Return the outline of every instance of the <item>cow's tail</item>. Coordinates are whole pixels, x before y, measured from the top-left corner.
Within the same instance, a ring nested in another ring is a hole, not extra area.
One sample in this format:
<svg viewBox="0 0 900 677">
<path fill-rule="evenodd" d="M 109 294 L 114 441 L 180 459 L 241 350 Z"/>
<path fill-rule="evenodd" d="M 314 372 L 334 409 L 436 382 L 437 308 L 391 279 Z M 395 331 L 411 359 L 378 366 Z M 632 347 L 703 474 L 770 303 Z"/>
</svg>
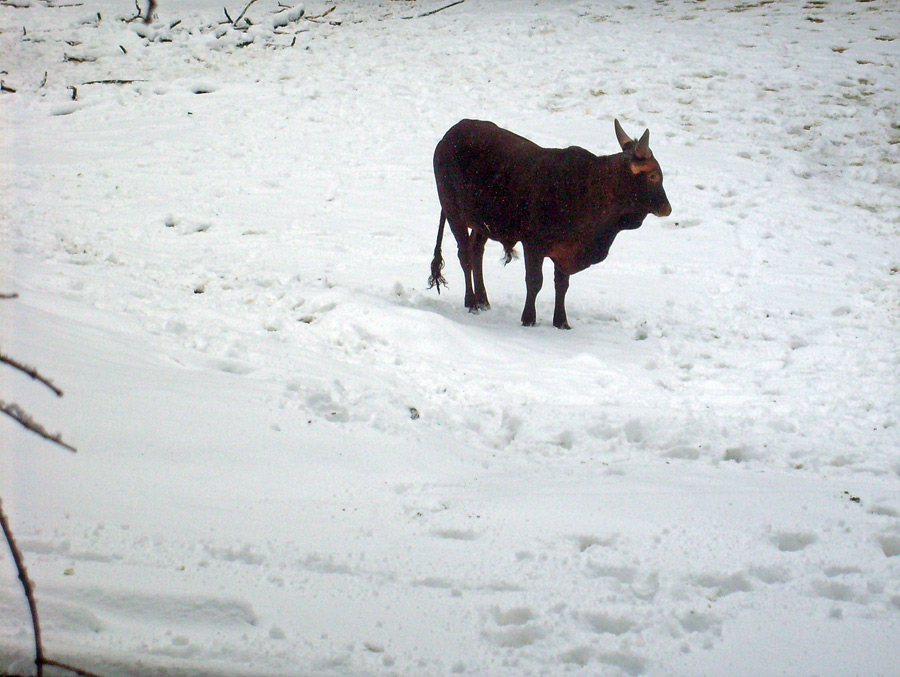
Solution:
<svg viewBox="0 0 900 677">
<path fill-rule="evenodd" d="M 446 219 L 443 209 L 441 212 L 439 225 L 434 253 L 434 257 L 431 263 L 431 274 L 428 280 L 428 289 L 435 287 L 440 295 L 441 286 L 448 286 L 446 281 L 441 272 L 444 266 L 444 262 L 441 251 L 442 241 Z"/>
</svg>

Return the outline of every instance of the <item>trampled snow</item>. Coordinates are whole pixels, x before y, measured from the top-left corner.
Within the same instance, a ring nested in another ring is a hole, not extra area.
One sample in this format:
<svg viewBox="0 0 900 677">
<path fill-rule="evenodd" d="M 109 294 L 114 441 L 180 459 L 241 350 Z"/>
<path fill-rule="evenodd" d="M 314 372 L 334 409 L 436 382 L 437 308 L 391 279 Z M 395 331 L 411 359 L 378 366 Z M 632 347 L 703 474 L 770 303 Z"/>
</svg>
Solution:
<svg viewBox="0 0 900 677">
<path fill-rule="evenodd" d="M 469 0 L 430 15 L 449 1 L 316 2 L 284 9 L 269 0 L 252 3 L 236 29 L 217 1 L 161 2 L 151 25 L 134 22 L 135 3 L 15 0 L 0 4 L 1 292 L 20 295 L 2 303 L 2 352 L 37 367 L 65 391 L 63 399 L 5 367 L 0 398 L 18 403 L 80 451 L 70 455 L 3 420 L 0 493 L 34 580 L 47 656 L 107 675 L 897 675 L 900 662 L 900 87 L 900 10 L 891 2 L 577 2 Z M 615 153 L 614 117 L 634 136 L 648 127 L 674 213 L 619 236 L 606 261 L 573 277 L 567 303 L 571 332 L 553 329 L 551 284 L 538 297 L 539 327 L 518 326 L 525 292 L 522 260 L 503 266 L 501 245 L 489 243 L 485 269 L 492 310 L 468 314 L 451 234 L 443 240 L 449 290 L 426 290 L 439 213 L 430 157 L 443 132 L 463 117 L 490 119 L 545 146 L 579 145 L 599 154 Z M 0 566 L 0 672 L 33 672 L 30 620 L 8 553 Z M 225 7 L 237 20 L 245 3 Z"/>
</svg>

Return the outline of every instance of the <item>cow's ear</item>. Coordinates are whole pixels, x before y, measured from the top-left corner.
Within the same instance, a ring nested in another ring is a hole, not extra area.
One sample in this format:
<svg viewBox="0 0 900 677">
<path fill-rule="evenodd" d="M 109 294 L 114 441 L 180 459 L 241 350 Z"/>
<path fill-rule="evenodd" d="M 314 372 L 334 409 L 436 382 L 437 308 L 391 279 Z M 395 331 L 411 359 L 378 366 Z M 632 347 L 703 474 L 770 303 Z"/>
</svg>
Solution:
<svg viewBox="0 0 900 677">
<path fill-rule="evenodd" d="M 615 133 L 619 144 L 623 151 L 627 149 L 630 144 L 633 144 L 633 140 L 625 133 L 617 119 L 614 120 Z"/>
<path fill-rule="evenodd" d="M 649 129 L 646 129 L 634 148 L 634 153 L 636 157 L 645 160 L 652 159 L 653 155 L 649 147 Z"/>
</svg>

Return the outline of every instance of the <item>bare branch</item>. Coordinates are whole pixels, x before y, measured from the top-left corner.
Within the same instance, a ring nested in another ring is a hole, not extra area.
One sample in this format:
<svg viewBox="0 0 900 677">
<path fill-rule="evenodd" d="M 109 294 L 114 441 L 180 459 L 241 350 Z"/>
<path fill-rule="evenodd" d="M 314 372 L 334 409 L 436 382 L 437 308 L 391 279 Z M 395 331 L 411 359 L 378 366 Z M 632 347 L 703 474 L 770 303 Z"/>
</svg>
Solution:
<svg viewBox="0 0 900 677">
<path fill-rule="evenodd" d="M 73 673 L 82 677 L 101 677 L 95 673 L 57 661 L 45 658 L 43 661 L 45 665 L 58 667 Z"/>
<path fill-rule="evenodd" d="M 325 17 L 332 13 L 336 9 L 336 5 L 334 5 L 321 14 L 312 16 L 304 17 L 309 21 L 316 21 Z"/>
<path fill-rule="evenodd" d="M 83 677 L 100 677 L 94 673 L 57 661 L 44 657 L 38 612 L 32 584 L 29 578 L 22 554 L 18 547 L 11 530 L 9 523 L 2 506 L 2 499 L 0 499 L 0 525 L 10 549 L 17 572 L 25 593 L 31 616 L 35 642 L 35 663 L 38 677 L 43 676 L 43 665 L 58 667 Z"/>
<path fill-rule="evenodd" d="M 143 24 L 150 24 L 152 21 L 152 15 L 156 8 L 156 0 L 148 0 L 146 9 L 146 13 L 143 17 Z"/>
<path fill-rule="evenodd" d="M 250 2 L 246 5 L 244 9 L 234 22 L 233 22 L 235 25 L 240 22 L 250 7 L 251 6 L 257 1 L 255 0 L 250 0 Z"/>
<path fill-rule="evenodd" d="M 98 80 L 85 81 L 81 85 L 108 84 L 121 85 L 130 84 L 138 82 L 147 82 L 147 79 L 102 79 Z"/>
<path fill-rule="evenodd" d="M 22 584 L 30 610 L 35 640 L 35 663 L 38 677 L 43 677 L 43 666 L 45 662 L 43 654 L 37 608 L 32 585 L 28 577 L 22 554 L 15 541 L 7 518 L 2 508 L 2 499 L 0 499 L 0 524 L 8 544 L 17 570 L 18 576 Z"/>
<path fill-rule="evenodd" d="M 78 450 L 62 440 L 61 434 L 50 434 L 43 426 L 32 419 L 30 415 L 14 403 L 7 403 L 0 399 L 0 412 L 7 415 L 28 430 L 57 445 L 74 453 Z"/>
<path fill-rule="evenodd" d="M 403 17 L 404 19 L 417 18 L 421 18 L 426 17 L 432 15 L 449 8 L 460 4 L 466 0 L 457 0 L 439 8 L 432 10 L 419 14 L 414 17 Z"/>
<path fill-rule="evenodd" d="M 0 362 L 4 363 L 23 373 L 31 378 L 40 382 L 46 386 L 51 390 L 59 397 L 63 397 L 63 392 L 57 387 L 50 380 L 39 373 L 36 368 L 21 363 L 0 352 Z"/>
</svg>

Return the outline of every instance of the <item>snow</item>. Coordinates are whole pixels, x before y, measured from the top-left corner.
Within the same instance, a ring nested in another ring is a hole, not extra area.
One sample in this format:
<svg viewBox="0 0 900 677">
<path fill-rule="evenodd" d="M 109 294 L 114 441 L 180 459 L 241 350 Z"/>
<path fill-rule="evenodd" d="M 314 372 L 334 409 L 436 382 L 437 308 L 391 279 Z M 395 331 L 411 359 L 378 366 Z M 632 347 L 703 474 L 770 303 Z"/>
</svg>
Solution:
<svg viewBox="0 0 900 677">
<path fill-rule="evenodd" d="M 900 653 L 900 188 L 897 42 L 900 11 L 891 3 L 574 2 L 472 0 L 424 17 L 447 2 L 382 0 L 296 5 L 277 16 L 277 3 L 261 0 L 248 8 L 246 31 L 223 24 L 222 2 L 162 2 L 150 26 L 121 21 L 135 14 L 133 2 L 17 2 L 0 5 L 3 92 L 0 96 L 1 291 L 20 295 L 2 303 L 2 351 L 37 367 L 65 391 L 63 399 L 6 368 L 1 398 L 18 403 L 80 451 L 73 456 L 2 420 L 0 492 L 34 580 L 48 656 L 105 674 L 268 675 L 897 675 Z M 616 152 L 613 117 L 633 136 L 648 127 L 674 213 L 619 236 L 607 261 L 573 277 L 567 301 L 571 332 L 552 328 L 552 288 L 538 296 L 538 327 L 518 326 L 525 291 L 522 261 L 501 266 L 502 246 L 489 243 L 485 272 L 493 310 L 468 315 L 451 236 L 443 242 L 450 288 L 439 296 L 425 289 L 439 214 L 430 156 L 444 131 L 462 117 L 490 119 L 545 146 L 579 145 L 598 153 Z M 30 619 L 9 557 L 4 551 L 0 575 L 0 672 L 32 671 Z"/>
</svg>

